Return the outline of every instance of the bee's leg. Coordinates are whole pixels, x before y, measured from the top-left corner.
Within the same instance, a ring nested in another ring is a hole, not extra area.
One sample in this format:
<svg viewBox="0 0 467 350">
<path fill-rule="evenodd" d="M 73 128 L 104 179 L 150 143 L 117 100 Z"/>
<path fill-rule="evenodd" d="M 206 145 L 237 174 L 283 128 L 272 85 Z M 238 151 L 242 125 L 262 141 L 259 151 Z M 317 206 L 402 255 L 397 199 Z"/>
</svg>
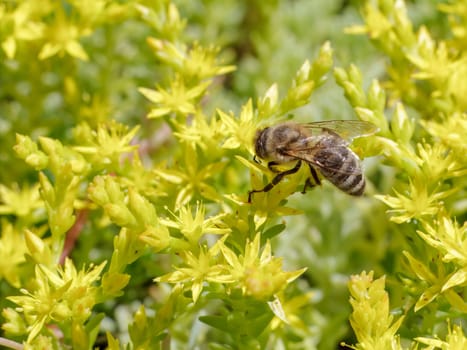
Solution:
<svg viewBox="0 0 467 350">
<path fill-rule="evenodd" d="M 261 162 L 256 155 L 254 155 L 253 160 L 255 163 L 260 164 Z"/>
<path fill-rule="evenodd" d="M 280 173 L 280 171 L 279 171 L 274 167 L 280 164 L 274 161 L 269 161 L 267 167 L 268 165 L 268 169 L 272 172 L 276 173 Z"/>
<path fill-rule="evenodd" d="M 314 183 L 312 183 L 310 178 L 307 178 L 302 192 L 304 195 L 306 192 L 307 188 L 311 188 L 310 189 L 316 186 L 317 185 L 321 185 L 321 182 L 316 171 L 311 164 L 308 164 L 312 178 Z"/>
<path fill-rule="evenodd" d="M 253 193 L 266 192 L 270 191 L 273 187 L 279 183 L 285 176 L 290 175 L 295 173 L 299 170 L 301 165 L 301 161 L 298 161 L 296 165 L 293 168 L 280 173 L 275 176 L 270 183 L 266 185 L 263 189 L 259 190 L 255 190 L 249 191 L 248 196 L 248 203 L 251 203 L 251 201 Z M 276 163 L 274 162 L 269 162 L 272 163 Z M 269 163 L 268 166 L 269 168 Z"/>
<path fill-rule="evenodd" d="M 312 189 L 312 188 L 316 186 L 315 184 L 311 182 L 310 178 L 307 178 L 304 185 L 303 189 L 301 193 L 304 194 L 305 194 L 308 188 Z"/>
<path fill-rule="evenodd" d="M 321 182 L 318 175 L 316 171 L 311 164 L 307 164 L 309 165 L 310 172 L 312 175 L 313 179 L 315 183 L 315 185 L 321 185 Z"/>
</svg>

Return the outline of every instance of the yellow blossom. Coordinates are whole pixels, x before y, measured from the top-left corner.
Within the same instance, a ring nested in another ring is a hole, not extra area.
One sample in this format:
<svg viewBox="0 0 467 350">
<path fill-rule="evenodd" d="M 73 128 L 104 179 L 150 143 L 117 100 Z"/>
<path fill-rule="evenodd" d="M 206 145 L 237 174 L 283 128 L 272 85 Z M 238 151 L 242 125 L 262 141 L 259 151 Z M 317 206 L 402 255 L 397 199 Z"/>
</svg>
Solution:
<svg viewBox="0 0 467 350">
<path fill-rule="evenodd" d="M 467 349 L 467 338 L 464 334 L 460 324 L 452 327 L 453 328 L 449 327 L 447 336 L 445 341 L 438 338 L 418 337 L 414 339 L 423 345 L 428 345 L 427 349 L 436 349 L 449 350 L 460 350 Z"/>
<path fill-rule="evenodd" d="M 31 219 L 37 216 L 37 209 L 44 208 L 44 204 L 40 197 L 39 190 L 39 185 L 37 184 L 30 188 L 27 184 L 21 190 L 17 184 L 13 184 L 11 189 L 0 183 L 0 214 L 7 215 L 14 215 L 23 218 L 30 217 Z"/>
<path fill-rule="evenodd" d="M 2 32 L 2 37 L 1 46 L 7 57 L 11 59 L 15 57 L 18 44 L 21 41 L 25 41 L 36 40 L 42 37 L 44 30 L 44 24 L 36 20 L 37 12 L 43 11 L 47 11 L 48 5 L 46 4 L 39 4 L 34 1 L 22 1 L 13 11 L 9 12 L 5 3 L 0 4 L 0 32 Z"/>
<path fill-rule="evenodd" d="M 253 240 L 246 243 L 244 255 L 238 255 L 225 245 L 221 245 L 220 249 L 229 266 L 230 275 L 235 279 L 245 295 L 249 295 L 259 299 L 269 299 L 274 295 L 282 290 L 291 282 L 301 275 L 307 268 L 289 272 L 282 271 L 282 259 L 272 256 L 270 241 L 268 241 L 260 255 L 260 234 L 257 234 Z"/>
<path fill-rule="evenodd" d="M 1 225 L 0 248 L 0 279 L 4 278 L 12 285 L 16 287 L 20 287 L 20 266 L 25 260 L 25 254 L 27 251 L 26 245 L 23 237 L 15 230 L 13 226 L 5 220 L 2 220 Z"/>
<path fill-rule="evenodd" d="M 218 249 L 214 246 L 208 250 L 205 246 L 201 246 L 198 256 L 189 251 L 185 251 L 180 254 L 184 262 L 182 267 L 175 267 L 175 271 L 154 279 L 158 282 L 181 283 L 190 287 L 192 294 L 193 301 L 196 302 L 200 295 L 204 287 L 204 284 L 208 282 L 221 283 L 230 283 L 235 282 L 233 278 L 228 272 L 225 266 L 217 263 L 215 257 L 215 251 Z"/>
<path fill-rule="evenodd" d="M 435 226 L 428 223 L 423 223 L 424 230 L 417 231 L 420 236 L 429 244 L 441 252 L 444 262 L 454 262 L 461 266 L 467 266 L 467 221 L 462 225 L 444 215 L 440 215 L 439 220 L 435 221 Z"/>
<path fill-rule="evenodd" d="M 167 40 L 162 40 L 149 37 L 148 42 L 155 52 L 158 58 L 165 63 L 175 68 L 181 74 L 191 80 L 196 81 L 200 81 L 220 75 L 228 73 L 235 70 L 235 66 L 225 65 L 218 65 L 218 56 L 220 49 L 218 46 L 203 47 L 198 43 L 194 43 L 192 47 L 188 49 L 186 45 L 176 45 Z"/>
<path fill-rule="evenodd" d="M 63 268 L 58 265 L 55 271 L 42 265 L 36 265 L 35 276 L 36 288 L 32 291 L 22 290 L 24 296 L 16 296 L 8 297 L 8 299 L 18 305 L 24 314 L 29 324 L 28 331 L 28 342 L 31 342 L 41 331 L 45 324 L 51 321 L 59 324 L 62 322 L 69 322 L 71 319 L 84 322 L 91 314 L 92 308 L 97 302 L 97 289 L 91 284 L 99 279 L 101 273 L 105 265 L 105 262 L 98 266 L 91 267 L 88 271 L 82 270 L 78 272 L 74 266 L 71 260 L 67 259 Z"/>
<path fill-rule="evenodd" d="M 193 87 L 187 87 L 181 77 L 179 75 L 171 81 L 170 89 L 166 89 L 157 86 L 156 90 L 142 87 L 138 89 L 144 96 L 157 105 L 149 113 L 147 117 L 150 118 L 156 118 L 164 116 L 171 113 L 179 114 L 185 117 L 196 112 L 196 107 L 198 100 L 202 95 L 210 84 L 209 81 L 202 82 Z"/>
<path fill-rule="evenodd" d="M 131 144 L 140 126 L 136 126 L 129 130 L 128 126 L 112 121 L 99 125 L 96 131 L 91 129 L 88 124 L 84 123 L 75 128 L 74 133 L 77 140 L 79 139 L 82 145 L 73 147 L 75 150 L 83 154 L 91 156 L 97 162 L 104 164 L 109 164 L 120 165 L 122 154 L 128 154 L 138 147 Z"/>
<path fill-rule="evenodd" d="M 169 227 L 179 229 L 185 238 L 192 244 L 198 243 L 198 242 L 202 235 L 209 233 L 218 234 L 225 234 L 231 231 L 222 221 L 223 214 L 210 217 L 211 218 L 205 218 L 205 206 L 199 202 L 197 202 L 194 217 L 193 215 L 191 206 L 187 205 L 179 208 L 178 215 L 173 215 L 175 220 L 161 219 L 160 223 Z"/>
<path fill-rule="evenodd" d="M 373 272 L 368 273 L 362 272 L 361 274 L 352 276 L 349 282 L 350 300 L 353 310 L 350 318 L 350 322 L 355 332 L 358 341 L 358 345 L 351 348 L 358 349 L 384 349 L 391 350 L 402 349 L 399 342 L 399 338 L 396 333 L 402 323 L 404 317 L 400 317 L 396 322 L 389 309 L 389 298 L 388 294 L 385 290 L 385 278 L 383 277 L 373 281 Z"/>
<path fill-rule="evenodd" d="M 294 328 L 303 330 L 304 331 L 308 331 L 308 327 L 299 316 L 298 316 L 304 307 L 310 304 L 311 299 L 313 298 L 314 292 L 309 292 L 307 293 L 298 295 L 289 299 L 285 299 L 284 293 L 280 293 L 273 302 L 269 302 L 270 307 L 275 314 L 275 318 L 271 322 L 270 326 L 273 330 L 278 328 L 285 323 L 290 325 Z M 280 307 L 278 312 L 276 307 L 272 306 L 280 302 Z"/>
<path fill-rule="evenodd" d="M 217 111 L 224 126 L 228 137 L 224 142 L 223 147 L 229 149 L 234 149 L 244 147 L 253 155 L 253 140 L 257 127 L 257 123 L 255 119 L 255 113 L 253 109 L 253 104 L 251 98 L 242 108 L 239 119 L 235 118 L 230 114 L 228 114 L 220 110 Z"/>
<path fill-rule="evenodd" d="M 440 200 L 449 196 L 457 191 L 457 189 L 453 189 L 445 191 L 439 191 L 439 189 L 429 190 L 424 180 L 418 179 L 410 181 L 408 190 L 403 193 L 396 192 L 396 197 L 388 195 L 377 195 L 375 197 L 385 203 L 392 209 L 387 212 L 392 214 L 391 221 L 399 223 L 407 222 L 414 218 L 420 219 L 426 216 L 436 215 L 440 211 L 441 205 Z"/>
<path fill-rule="evenodd" d="M 80 38 L 89 33 L 71 22 L 71 19 L 67 17 L 63 8 L 59 4 L 55 10 L 52 24 L 45 29 L 44 36 L 46 42 L 43 46 L 39 54 L 39 59 L 43 60 L 58 54 L 67 54 L 84 61 L 88 60 L 88 55 L 82 46 L 79 42 Z"/>
<path fill-rule="evenodd" d="M 218 192 L 210 183 L 211 178 L 215 175 L 219 173 L 221 169 L 226 165 L 222 162 L 211 163 L 206 166 L 201 167 L 199 163 L 197 151 L 190 145 L 185 146 L 184 159 L 185 163 L 179 170 L 171 169 L 166 169 L 160 168 L 155 170 L 154 173 L 163 179 L 181 187 L 176 198 L 175 207 L 177 208 L 186 204 L 198 193 L 203 197 L 210 200 L 217 201 L 221 198 Z"/>
</svg>

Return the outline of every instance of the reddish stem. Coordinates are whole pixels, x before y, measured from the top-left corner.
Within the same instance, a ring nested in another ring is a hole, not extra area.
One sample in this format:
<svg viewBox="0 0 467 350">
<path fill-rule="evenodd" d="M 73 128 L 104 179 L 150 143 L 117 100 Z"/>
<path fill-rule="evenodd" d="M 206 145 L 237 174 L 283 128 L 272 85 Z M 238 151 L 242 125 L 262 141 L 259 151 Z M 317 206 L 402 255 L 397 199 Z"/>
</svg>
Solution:
<svg viewBox="0 0 467 350">
<path fill-rule="evenodd" d="M 78 238 L 87 220 L 88 212 L 87 208 L 82 210 L 77 213 L 77 218 L 74 224 L 67 233 L 62 253 L 59 262 L 62 266 L 64 264 L 66 257 L 68 257 L 73 249 Z"/>
</svg>

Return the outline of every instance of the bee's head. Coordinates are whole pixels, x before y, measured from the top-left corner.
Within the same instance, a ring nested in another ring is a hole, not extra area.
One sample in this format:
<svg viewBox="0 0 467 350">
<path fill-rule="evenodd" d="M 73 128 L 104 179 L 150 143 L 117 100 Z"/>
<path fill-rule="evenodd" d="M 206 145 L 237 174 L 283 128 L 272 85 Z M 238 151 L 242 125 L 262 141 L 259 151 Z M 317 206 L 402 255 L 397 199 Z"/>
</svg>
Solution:
<svg viewBox="0 0 467 350">
<path fill-rule="evenodd" d="M 257 131 L 254 138 L 254 142 L 255 152 L 258 157 L 265 159 L 267 158 L 268 151 L 267 150 L 267 140 L 270 128 L 268 126 L 267 128 L 261 129 Z"/>
</svg>

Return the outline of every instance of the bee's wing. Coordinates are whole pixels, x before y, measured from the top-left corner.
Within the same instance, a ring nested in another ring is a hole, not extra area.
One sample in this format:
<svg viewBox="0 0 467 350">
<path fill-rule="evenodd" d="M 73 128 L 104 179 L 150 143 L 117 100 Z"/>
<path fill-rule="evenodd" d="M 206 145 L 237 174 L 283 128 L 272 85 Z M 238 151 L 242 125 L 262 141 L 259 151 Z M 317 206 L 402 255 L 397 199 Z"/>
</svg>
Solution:
<svg viewBox="0 0 467 350">
<path fill-rule="evenodd" d="M 329 154 L 333 153 L 338 154 L 342 154 L 342 148 L 346 148 L 345 152 L 349 151 L 348 150 L 345 141 L 341 140 L 343 142 L 334 144 L 336 145 L 330 146 L 322 147 L 318 145 L 314 145 L 298 147 L 292 147 L 289 149 L 282 151 L 287 155 L 315 166 L 319 169 L 323 169 L 337 173 L 345 174 L 350 175 L 354 174 L 355 169 L 351 168 L 346 168 L 346 170 L 342 170 L 342 163 L 333 164 L 329 162 L 324 163 L 315 155 L 321 150 L 325 150 Z M 358 156 L 354 155 L 358 161 Z"/>
<path fill-rule="evenodd" d="M 313 122 L 302 124 L 308 129 L 314 130 L 318 130 L 321 132 L 325 132 L 326 130 L 330 130 L 334 132 L 344 139 L 350 141 L 355 138 L 364 136 L 368 136 L 374 134 L 380 129 L 373 124 L 369 122 L 356 120 L 330 120 L 328 121 L 323 121 Z"/>
</svg>

